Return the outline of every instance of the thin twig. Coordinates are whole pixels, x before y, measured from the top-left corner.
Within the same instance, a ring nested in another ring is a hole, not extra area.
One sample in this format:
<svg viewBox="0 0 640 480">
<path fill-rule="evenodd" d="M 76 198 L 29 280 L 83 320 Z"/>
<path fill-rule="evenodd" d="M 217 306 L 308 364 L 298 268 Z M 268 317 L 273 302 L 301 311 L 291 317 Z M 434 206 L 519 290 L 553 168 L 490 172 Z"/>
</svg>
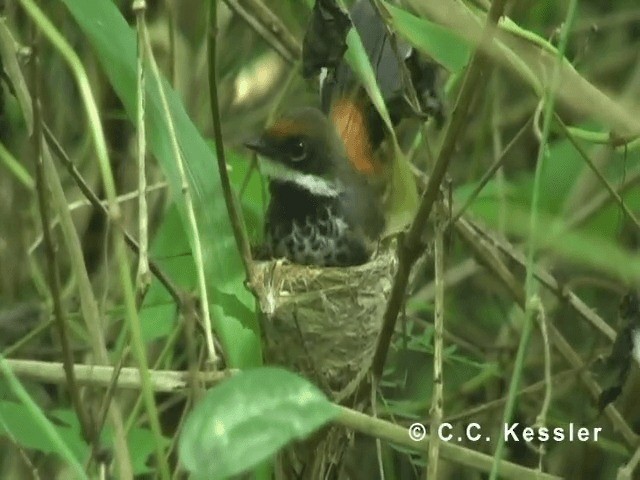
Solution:
<svg viewBox="0 0 640 480">
<path fill-rule="evenodd" d="M 210 7 L 208 41 L 208 66 L 210 106 L 214 131 L 216 154 L 223 195 L 237 246 L 243 261 L 248 286 L 253 290 L 253 264 L 251 250 L 246 230 L 235 199 L 231 186 L 226 163 L 221 126 L 218 99 L 216 68 L 217 28 L 217 0 L 210 0 Z"/>
<path fill-rule="evenodd" d="M 394 280 L 389 300 L 384 314 L 382 327 L 378 338 L 372 366 L 373 376 L 381 377 L 398 314 L 403 303 L 411 267 L 419 257 L 423 250 L 422 235 L 440 189 L 440 185 L 445 175 L 454 152 L 458 137 L 466 123 L 471 102 L 481 83 L 481 76 L 486 67 L 486 56 L 483 52 L 484 46 L 491 38 L 498 20 L 502 13 L 507 0 L 495 0 L 489 12 L 481 41 L 470 62 L 447 129 L 444 140 L 415 217 L 406 236 L 401 236 L 398 243 L 398 267 Z"/>
<path fill-rule="evenodd" d="M 215 369 L 218 363 L 218 358 L 215 347 L 212 328 L 209 304 L 209 300 L 204 269 L 202 243 L 200 237 L 190 185 L 186 175 L 185 162 L 179 145 L 174 123 L 169 106 L 159 69 L 152 50 L 148 29 L 143 24 L 145 46 L 151 68 L 152 75 L 156 83 L 169 134 L 169 138 L 173 155 L 179 174 L 188 222 L 188 226 L 193 244 L 193 256 L 197 274 L 198 286 L 198 291 L 201 299 L 202 317 L 209 361 L 211 367 Z"/>
<path fill-rule="evenodd" d="M 75 380 L 73 368 L 74 358 L 68 327 L 68 320 L 63 306 L 58 257 L 58 250 L 54 244 L 54 239 L 51 229 L 50 198 L 42 153 L 43 147 L 41 97 L 41 81 L 38 34 L 36 32 L 32 48 L 34 53 L 31 62 L 31 83 L 34 129 L 32 136 L 35 154 L 36 190 L 39 208 L 47 266 L 47 275 L 53 309 L 53 314 L 59 334 L 65 373 L 72 404 L 78 416 L 83 437 L 86 442 L 97 448 L 99 440 L 80 395 L 80 390 Z"/>
<path fill-rule="evenodd" d="M 82 251 L 81 244 L 72 219 L 67 207 L 67 203 L 62 186 L 51 157 L 48 147 L 44 145 L 42 155 L 50 189 L 50 201 L 58 213 L 63 238 L 69 253 L 70 264 L 78 285 L 78 291 L 82 315 L 87 329 L 92 350 L 97 363 L 103 365 L 109 365 L 109 356 L 106 348 L 97 301 L 92 289 Z M 110 410 L 110 417 L 114 429 L 116 442 L 115 443 L 120 477 L 124 479 L 132 479 L 133 475 L 130 461 L 129 450 L 123 428 L 121 412 L 118 402 L 112 402 Z"/>
<path fill-rule="evenodd" d="M 237 14 L 267 42 L 284 60 L 291 64 L 295 63 L 301 56 L 302 52 L 300 43 L 282 22 L 271 10 L 258 0 L 224 0 L 225 4 L 233 11 Z"/>
<path fill-rule="evenodd" d="M 613 201 L 613 197 L 607 192 L 602 192 L 594 197 L 564 223 L 568 231 L 581 226 Z M 627 175 L 623 182 L 616 190 L 619 195 L 623 195 L 640 183 L 640 169 L 636 169 Z"/>
<path fill-rule="evenodd" d="M 634 472 L 640 463 L 640 445 L 635 451 L 633 456 L 627 464 L 619 468 L 616 478 L 616 480 L 632 480 Z"/>
<path fill-rule="evenodd" d="M 88 480 L 89 478 L 65 440 L 61 437 L 59 431 L 47 417 L 40 407 L 31 397 L 12 370 L 9 361 L 0 356 L 0 374 L 14 395 L 25 408 L 28 413 L 31 422 L 34 422 L 41 427 L 41 433 L 51 444 L 73 472 L 75 478 Z M 62 378 L 67 379 L 62 366 L 60 363 L 60 371 Z M 0 415 L 0 424 L 4 423 Z"/>
<path fill-rule="evenodd" d="M 148 257 L 148 211 L 146 197 L 146 141 L 145 108 L 146 91 L 145 86 L 145 53 L 143 33 L 143 27 L 145 20 L 146 3 L 144 1 L 134 0 L 132 8 L 136 17 L 137 47 L 137 94 L 136 115 L 138 174 L 138 207 L 139 239 L 138 264 L 136 280 L 136 304 L 140 306 L 151 282 Z"/>
<path fill-rule="evenodd" d="M 361 412 L 341 406 L 337 406 L 339 413 L 334 422 L 335 423 L 354 430 L 421 453 L 426 452 L 431 439 L 429 434 L 420 441 L 413 440 L 408 433 L 406 428 L 381 419 L 371 417 Z M 492 456 L 463 447 L 453 442 L 441 442 L 441 454 L 442 458 L 460 465 L 466 466 L 476 471 L 488 472 L 491 467 Z M 501 460 L 501 470 L 506 478 L 515 478 L 519 480 L 532 479 L 541 480 L 560 479 L 557 476 L 541 472 L 503 460 Z"/>
<path fill-rule="evenodd" d="M 491 245 L 487 242 L 479 242 L 473 231 L 468 221 L 463 218 L 455 224 L 457 231 L 461 233 L 466 242 L 471 248 L 479 263 L 483 265 L 499 280 L 504 284 L 516 303 L 524 310 L 526 306 L 526 299 L 525 290 L 499 256 L 495 245 Z M 595 324 L 603 323 L 611 330 L 609 338 L 612 342 L 615 337 L 615 332 L 604 321 L 573 293 L 565 289 L 549 274 L 538 267 L 535 273 L 537 279 L 563 302 L 572 307 L 579 315 Z M 596 402 L 602 391 L 597 383 L 586 369 L 583 361 L 552 323 L 548 327 L 549 337 L 561 354 L 571 366 L 580 372 L 579 376 L 581 381 Z M 616 408 L 611 404 L 605 409 L 605 413 L 611 422 L 622 435 L 630 446 L 636 446 L 639 438 L 632 430 Z M 511 250 L 510 258 L 523 266 L 525 262 L 522 255 L 514 255 L 512 250 L 502 249 L 502 253 Z M 477 248 L 481 243 L 485 248 Z"/>
<path fill-rule="evenodd" d="M 70 69 L 80 94 L 82 106 L 87 116 L 87 125 L 93 141 L 96 153 L 101 177 L 109 203 L 109 218 L 112 223 L 121 224 L 121 211 L 117 202 L 117 191 L 99 111 L 83 64 L 75 51 L 33 0 L 20 0 L 21 5 L 41 31 L 52 44 Z M 154 397 L 149 387 L 148 370 L 145 347 L 142 337 L 130 273 L 129 265 L 122 236 L 116 235 L 114 240 L 117 265 L 127 325 L 131 333 L 132 345 L 138 365 L 142 373 L 145 404 L 149 414 L 149 422 L 155 441 L 157 465 L 161 478 L 169 478 L 169 467 L 162 454 L 162 434 L 159 423 Z M 44 148 L 46 169 L 51 171 L 50 179 L 55 176 L 59 214 L 66 216 L 66 230 L 65 235 L 74 265 L 74 272 L 81 277 L 79 281 L 81 302 L 91 318 L 87 320 L 89 327 L 94 329 L 91 333 L 94 349 L 100 363 L 107 364 L 109 360 L 104 342 L 99 319 L 99 314 L 84 262 L 81 246 L 67 207 L 64 193 L 48 150 Z M 120 479 L 128 479 L 133 477 L 128 446 L 123 430 L 121 414 L 114 401 L 110 414 L 115 432 L 115 443 Z"/>
<path fill-rule="evenodd" d="M 436 206 L 436 216 L 434 255 L 435 298 L 434 305 L 434 328 L 433 341 L 434 345 L 433 364 L 433 380 L 432 399 L 430 411 L 431 422 L 430 427 L 430 432 L 437 432 L 442 422 L 443 414 L 443 341 L 444 319 L 444 268 L 445 244 L 444 239 L 446 227 L 446 222 L 442 200 Z M 428 463 L 425 473 L 425 479 L 437 479 L 440 447 L 441 442 L 438 435 L 433 435 L 429 444 Z"/>
<path fill-rule="evenodd" d="M 463 204 L 453 216 L 449 223 L 452 224 L 456 222 L 466 211 L 489 181 L 504 163 L 512 149 L 517 143 L 533 122 L 531 117 L 521 128 L 502 152 L 497 160 L 490 166 L 469 196 Z"/>
<path fill-rule="evenodd" d="M 471 408 L 457 414 L 445 417 L 444 421 L 453 424 L 462 422 L 484 413 L 488 413 L 490 410 L 500 408 L 507 400 L 507 395 L 503 397 L 490 401 L 476 407 Z M 562 386 L 566 387 L 568 381 L 576 376 L 578 370 L 571 368 L 556 374 L 552 379 L 553 384 L 562 382 Z M 521 400 L 524 395 L 536 393 L 547 386 L 547 380 L 544 379 L 519 390 L 518 395 Z"/>
<path fill-rule="evenodd" d="M 109 217 L 108 209 L 104 202 L 93 192 L 83 177 L 60 144 L 48 126 L 44 123 L 44 132 L 48 145 L 53 151 L 58 159 L 62 161 L 70 175 L 73 177 L 77 185 L 93 207 L 107 218 Z M 175 302 L 179 305 L 182 299 L 182 294 L 180 290 L 153 260 L 149 260 L 149 266 L 151 271 L 158 280 L 167 290 Z M 139 247 L 138 242 L 120 224 L 118 227 L 122 232 L 125 241 L 131 250 L 137 254 L 139 253 Z"/>
<path fill-rule="evenodd" d="M 499 239 L 483 227 L 463 216 L 455 223 L 455 229 L 483 262 L 491 269 L 503 270 L 509 274 L 509 269 L 503 263 L 498 254 L 492 250 L 496 249 L 523 270 L 526 268 L 526 258 L 511 245 Z M 558 281 L 547 271 L 539 266 L 535 266 L 534 275 L 536 279 L 556 296 L 559 300 L 568 304 L 578 316 L 582 318 L 592 325 L 610 341 L 614 341 L 616 333 L 596 312 L 583 302 L 580 298 Z M 606 194 L 605 198 L 599 197 L 597 204 L 592 206 L 589 211 L 585 213 L 586 217 L 595 214 L 597 210 L 606 204 L 605 199 L 611 199 L 610 195 Z M 517 281 L 511 282 L 507 281 L 507 286 L 512 294 L 518 298 L 518 293 L 521 288 Z M 633 185 L 640 180 L 640 170 L 630 183 Z M 626 182 L 621 189 L 627 190 L 631 185 Z"/>
<path fill-rule="evenodd" d="M 615 330 L 594 311 L 570 290 L 557 280 L 547 271 L 539 266 L 535 266 L 533 273 L 537 281 L 548 289 L 561 301 L 565 302 L 582 318 L 592 325 L 599 332 L 612 342 L 614 341 L 616 334 Z M 464 228 L 474 232 L 484 238 L 486 242 L 495 248 L 523 271 L 526 267 L 526 260 L 525 256 L 511 245 L 494 237 L 487 230 L 467 219 Z"/>
<path fill-rule="evenodd" d="M 380 438 L 376 438 L 375 442 L 376 446 L 376 455 L 378 463 L 379 479 L 381 480 L 385 480 L 385 476 L 384 465 L 382 454 L 382 447 Z M 375 381 L 371 381 L 371 385 L 369 401 L 371 405 L 372 414 L 374 418 L 378 418 L 377 401 L 378 397 L 377 393 L 378 389 Z"/>
<path fill-rule="evenodd" d="M 599 170 L 583 147 L 576 141 L 574 137 L 559 116 L 556 113 L 555 118 L 556 122 L 564 134 L 589 167 L 604 186 L 607 191 L 612 198 L 620 207 L 628 219 L 635 225 L 636 229 L 640 231 L 640 223 L 637 218 L 623 200 L 615 189 Z"/>
<path fill-rule="evenodd" d="M 108 388 L 116 377 L 115 388 L 123 390 L 141 390 L 140 372 L 138 368 L 130 367 L 124 367 L 120 368 L 118 375 L 114 377 L 117 367 L 109 366 L 74 364 L 73 368 L 77 382 L 82 385 Z M 59 362 L 49 362 L 30 360 L 6 359 L 7 363 L 16 376 L 38 382 L 50 384 L 66 384 L 67 381 L 63 364 Z M 190 371 L 156 370 L 149 370 L 152 386 L 154 392 L 178 392 L 187 391 L 190 387 Z M 237 370 L 228 370 L 215 372 L 199 372 L 196 379 L 207 386 L 212 386 L 235 374 Z"/>
<path fill-rule="evenodd" d="M 539 327 L 543 346 L 544 358 L 544 380 L 545 386 L 543 402 L 535 421 L 535 427 L 538 429 L 546 427 L 548 413 L 551 403 L 553 386 L 551 364 L 552 366 L 551 352 L 544 304 L 538 295 L 534 295 L 529 301 L 529 306 Z M 542 470 L 543 460 L 546 453 L 546 445 L 542 441 L 537 448 L 539 456 L 539 469 Z"/>
</svg>

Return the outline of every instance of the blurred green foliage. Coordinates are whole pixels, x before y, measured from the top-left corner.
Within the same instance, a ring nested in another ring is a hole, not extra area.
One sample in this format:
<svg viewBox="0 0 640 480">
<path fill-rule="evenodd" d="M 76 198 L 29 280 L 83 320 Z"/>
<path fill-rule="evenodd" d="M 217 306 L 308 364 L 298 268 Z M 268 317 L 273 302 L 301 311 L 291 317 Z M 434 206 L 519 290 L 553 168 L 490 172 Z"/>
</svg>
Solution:
<svg viewBox="0 0 640 480">
<path fill-rule="evenodd" d="M 188 172 L 205 253 L 204 262 L 216 332 L 228 367 L 247 368 L 262 364 L 256 304 L 244 285 L 244 273 L 224 204 L 215 157 L 206 78 L 206 1 L 148 1 L 148 23 Z M 542 179 L 538 262 L 616 330 L 619 297 L 640 280 L 637 229 L 610 198 L 577 224 L 574 219 L 607 191 L 568 140 L 556 129 L 547 148 Z M 444 414 L 461 425 L 474 421 L 497 433 L 523 318 L 508 290 L 485 269 L 471 261 L 471 267 L 448 279 L 445 293 Z M 268 192 L 242 143 L 279 112 L 294 105 L 318 105 L 317 84 L 300 79 L 299 66 L 284 62 L 257 33 L 221 2 L 218 58 L 221 112 L 229 173 L 251 241 L 259 244 Z M 43 4 L 48 17 L 78 51 L 98 101 L 120 194 L 136 189 L 134 114 L 135 110 L 136 42 L 130 1 L 65 0 Z M 640 9 L 635 0 L 582 0 L 566 57 L 581 75 L 637 118 L 640 107 Z M 242 380 L 232 379 L 211 391 L 189 422 L 182 455 L 211 455 L 224 447 L 203 443 L 209 436 L 188 431 L 223 413 L 265 427 L 254 457 L 261 461 L 292 439 L 306 435 L 330 418 L 325 402 L 317 397 L 318 414 L 310 420 L 285 401 L 273 408 L 294 413 L 277 425 L 265 399 L 281 400 L 308 386 L 297 377 L 257 369 Z M 430 257 L 416 269 L 405 314 L 400 320 L 379 393 L 378 415 L 404 425 L 428 419 L 433 383 L 433 275 Z M 495 69 L 475 101 L 449 171 L 454 206 L 462 205 L 485 172 L 524 123 L 535 114 L 539 99 L 513 72 L 503 67 Z M 150 195 L 151 257 L 184 293 L 195 294 L 196 279 L 184 203 L 156 86 L 147 76 L 147 133 L 152 164 L 148 169 L 150 183 L 166 180 L 170 187 Z M 609 420 L 598 413 L 593 398 L 557 350 L 552 350 L 552 374 L 558 376 L 547 421 L 550 427 L 571 422 L 604 428 L 603 442 L 549 444 L 543 461 L 545 469 L 566 478 L 613 478 L 619 466 L 629 460 L 632 448 Z M 50 311 L 50 292 L 42 280 L 46 263 L 39 243 L 31 248 L 41 231 L 34 193 L 0 166 L 0 310 L 36 298 Z M 506 158 L 503 167 L 474 200 L 466 214 L 518 248 L 526 245 L 538 138 L 535 129 L 528 129 Z M 37 51 L 44 71 L 42 101 L 46 119 L 93 190 L 104 196 L 78 93 L 55 49 L 43 42 Z M 105 320 L 106 341 L 115 364 L 128 347 L 128 332 L 122 326 L 121 296 L 115 284 L 109 227 L 94 210 L 79 206 L 73 214 Z M 384 1 L 391 13 L 390 23 L 403 38 L 445 66 L 438 78 L 450 116 L 471 46 L 455 32 L 411 11 Z M 140 308 L 141 325 L 152 359 L 169 370 L 186 370 L 188 362 L 180 312 L 167 291 L 155 278 Z M 26 409 L 4 391 L 0 391 L 0 415 L 14 438 L 1 440 L 0 476 L 27 470 L 18 458 L 26 451 L 37 468 L 61 467 Z M 588 366 L 609 350 L 611 342 L 558 298 L 542 290 L 547 319 L 559 329 Z M 578 141 L 614 188 L 626 187 L 622 198 L 633 212 L 640 207 L 636 176 L 640 167 L 640 151 Z M 63 389 L 32 387 L 30 391 L 43 406 L 53 426 L 82 463 L 91 450 L 80 434 L 78 420 Z M 526 31 L 555 46 L 567 1 L 510 1 L 509 17 Z M 33 176 L 33 152 L 18 102 L 4 83 L 0 116 L 0 140 L 13 157 Z M 518 398 L 517 421 L 532 425 L 541 407 L 544 339 L 535 333 L 523 374 L 525 386 L 535 386 Z M 443 133 L 430 121 L 424 138 L 410 122 L 397 130 L 400 144 L 417 166 L 429 165 L 429 152 L 437 152 Z M 401 447 L 382 443 L 387 478 L 419 478 L 425 460 Z M 137 409 L 128 438 L 136 475 L 154 470 L 149 460 L 154 441 Z M 310 9 L 305 2 L 264 2 L 300 42 Z M 157 397 L 164 407 L 163 422 L 169 450 L 174 453 L 187 393 Z M 636 367 L 616 406 L 632 430 L 640 432 L 639 382 Z M 61 361 L 55 335 L 41 335 L 11 357 Z M 73 314 L 77 310 L 76 285 L 65 251 L 59 252 L 64 306 Z M 16 2 L 7 2 L 6 21 L 20 44 L 28 46 L 30 25 Z M 447 274 L 473 257 L 472 251 L 451 232 L 447 240 Z M 364 460 L 360 478 L 377 478 L 376 446 L 371 439 L 358 437 L 357 452 Z M 559 106 L 559 113 L 568 124 L 607 135 L 602 123 Z M 74 318 L 74 349 L 79 363 L 90 363 L 83 323 Z M 513 444 L 507 459 L 533 468 L 540 458 L 533 449 Z M 477 478 L 478 472 L 449 463 L 441 478 Z M 123 202 L 124 227 L 136 232 L 135 202 Z M 83 198 L 71 178 L 59 167 L 70 203 Z M 256 436 L 247 422 L 230 442 L 248 442 Z M 466 443 L 467 447 L 492 455 L 492 446 Z M 111 447 L 110 427 L 104 427 L 104 445 Z M 485 2 L 468 2 L 471 13 Z M 523 271 L 512 265 L 515 276 Z M 25 320 L 34 329 L 37 321 Z"/>
</svg>

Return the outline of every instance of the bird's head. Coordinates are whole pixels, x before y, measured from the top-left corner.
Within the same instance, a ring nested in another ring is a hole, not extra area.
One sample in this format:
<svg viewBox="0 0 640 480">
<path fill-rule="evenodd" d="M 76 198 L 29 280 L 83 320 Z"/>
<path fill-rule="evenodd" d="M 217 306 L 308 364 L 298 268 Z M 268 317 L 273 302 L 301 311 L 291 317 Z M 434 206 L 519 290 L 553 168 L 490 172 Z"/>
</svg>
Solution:
<svg viewBox="0 0 640 480">
<path fill-rule="evenodd" d="M 321 111 L 315 108 L 298 108 L 282 116 L 271 125 L 256 139 L 245 142 L 245 146 L 259 154 L 261 170 L 273 181 L 293 183 L 313 194 L 325 196 L 338 196 L 344 189 L 343 178 L 350 168 L 343 141 L 337 134 L 333 125 Z"/>
</svg>

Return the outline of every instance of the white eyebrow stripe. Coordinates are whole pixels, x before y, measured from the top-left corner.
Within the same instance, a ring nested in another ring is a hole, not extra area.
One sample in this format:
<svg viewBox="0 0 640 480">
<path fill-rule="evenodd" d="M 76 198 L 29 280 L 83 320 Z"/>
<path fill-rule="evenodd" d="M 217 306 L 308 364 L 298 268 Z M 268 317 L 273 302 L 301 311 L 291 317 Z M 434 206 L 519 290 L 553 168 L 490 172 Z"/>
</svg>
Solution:
<svg viewBox="0 0 640 480">
<path fill-rule="evenodd" d="M 326 197 L 337 197 L 342 193 L 343 189 L 338 187 L 334 183 L 319 176 L 311 174 L 304 174 L 300 172 L 295 172 L 281 164 L 273 161 L 263 156 L 259 156 L 261 168 L 262 172 L 269 177 L 280 181 L 293 183 L 313 194 Z"/>
</svg>

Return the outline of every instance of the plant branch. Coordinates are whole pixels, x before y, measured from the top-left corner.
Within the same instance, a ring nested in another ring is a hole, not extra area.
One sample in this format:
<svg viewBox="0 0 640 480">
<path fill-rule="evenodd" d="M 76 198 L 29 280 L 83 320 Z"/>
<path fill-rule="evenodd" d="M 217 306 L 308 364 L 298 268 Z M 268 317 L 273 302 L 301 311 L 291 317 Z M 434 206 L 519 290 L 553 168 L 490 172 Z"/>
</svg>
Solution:
<svg viewBox="0 0 640 480">
<path fill-rule="evenodd" d="M 344 407 L 339 405 L 339 415 L 333 422 L 364 434 L 387 441 L 418 452 L 425 452 L 430 442 L 429 435 L 420 441 L 411 440 L 406 428 L 380 419 L 374 418 L 361 412 Z M 446 460 L 484 472 L 489 472 L 493 457 L 458 445 L 454 442 L 442 442 L 440 447 L 442 456 Z M 556 476 L 531 469 L 503 460 L 501 466 L 503 474 L 508 478 L 547 480 L 561 478 Z"/>
<path fill-rule="evenodd" d="M 95 365 L 73 364 L 74 375 L 79 385 L 109 388 L 113 382 L 115 388 L 125 390 L 141 390 L 141 375 L 138 368 L 130 367 L 120 367 L 115 383 L 113 380 L 116 367 Z M 153 391 L 170 393 L 187 392 L 190 388 L 190 383 L 195 380 L 209 387 L 217 384 L 236 373 L 236 370 L 231 370 L 212 372 L 198 372 L 194 380 L 191 376 L 192 372 L 188 371 L 158 370 L 149 370 L 150 378 Z M 38 382 L 53 384 L 67 384 L 63 363 L 29 360 L 7 359 L 6 362 L 16 376 Z"/>
<path fill-rule="evenodd" d="M 259 0 L 224 0 L 225 4 L 233 11 L 237 14 L 267 42 L 284 60 L 291 64 L 295 63 L 302 55 L 300 43 L 276 15 Z"/>
<path fill-rule="evenodd" d="M 42 153 L 50 190 L 51 203 L 58 213 L 62 234 L 68 253 L 72 270 L 78 284 L 78 291 L 82 315 L 87 329 L 92 351 L 97 363 L 103 365 L 109 365 L 109 357 L 106 347 L 98 305 L 89 278 L 79 238 L 69 211 L 64 191 L 49 151 L 45 143 Z M 113 402 L 110 411 L 110 416 L 114 429 L 117 461 L 119 468 L 119 476 L 124 479 L 133 479 L 132 467 L 130 463 L 129 449 L 123 429 L 121 411 L 117 402 Z"/>
<path fill-rule="evenodd" d="M 474 231 L 477 227 L 471 228 L 469 223 L 463 218 L 454 225 L 472 251 L 480 264 L 486 267 L 499 281 L 503 283 L 516 303 L 524 310 L 526 306 L 526 299 L 525 290 L 523 286 L 499 257 L 496 247 L 478 237 Z M 602 391 L 598 384 L 586 369 L 583 361 L 554 325 L 551 323 L 547 325 L 550 339 L 561 354 L 573 368 L 577 370 L 581 381 L 596 402 Z M 611 331 L 610 341 L 615 338 L 615 332 L 573 293 L 565 289 L 549 274 L 538 267 L 535 273 L 537 279 L 555 295 L 562 302 L 566 303 L 574 309 L 577 314 L 593 323 L 604 323 Z M 619 412 L 611 403 L 604 411 L 611 422 L 623 436 L 629 445 L 636 445 L 640 437 L 634 433 Z M 525 262 L 521 255 L 508 255 L 523 267 Z"/>
<path fill-rule="evenodd" d="M 640 232 L 640 223 L 637 218 L 631 210 L 626 204 L 615 189 L 599 170 L 583 147 L 577 142 L 572 134 L 558 115 L 555 115 L 556 122 L 562 132 L 580 155 L 588 166 L 604 186 L 610 196 L 619 206 L 626 216 L 634 225 Z"/>
<path fill-rule="evenodd" d="M 565 21 L 562 27 L 560 42 L 556 55 L 557 60 L 553 65 L 551 76 L 541 100 L 544 104 L 543 123 L 541 136 L 537 155 L 531 204 L 530 224 L 529 226 L 531 234 L 528 241 L 525 283 L 526 302 L 525 307 L 525 316 L 509 388 L 508 398 L 503 415 L 503 424 L 509 424 L 512 420 L 515 410 L 516 401 L 525 361 L 527 351 L 533 329 L 533 320 L 536 313 L 534 305 L 538 289 L 538 283 L 534 275 L 535 267 L 535 257 L 539 247 L 536 242 L 538 231 L 540 198 L 543 167 L 548 147 L 548 140 L 553 120 L 556 96 L 560 79 L 560 73 L 570 32 L 575 16 L 577 5 L 577 0 L 570 0 Z M 497 440 L 490 480 L 497 479 L 506 440 L 503 435 Z"/>
<path fill-rule="evenodd" d="M 482 190 L 499 169 L 505 162 L 510 151 L 517 143 L 531 125 L 533 120 L 531 117 L 521 128 L 506 147 L 502 151 L 500 155 L 484 174 L 474 189 L 464 203 L 452 217 L 449 223 L 452 224 L 456 222 L 464 213 L 478 196 Z"/>
<path fill-rule="evenodd" d="M 566 221 L 566 227 L 568 231 L 584 224 L 615 199 L 609 192 L 601 192 L 595 196 Z M 616 190 L 619 195 L 623 195 L 640 183 L 640 169 L 636 169 L 624 177 L 626 177 Z"/>
<path fill-rule="evenodd" d="M 217 46 L 217 0 L 210 0 L 209 11 L 209 27 L 207 47 L 208 51 L 208 71 L 210 107 L 214 132 L 217 163 L 225 202 L 238 250 L 242 258 L 248 285 L 253 291 L 253 264 L 251 250 L 245 227 L 230 183 L 224 149 L 222 134 L 218 99 L 216 54 Z"/>
<path fill-rule="evenodd" d="M 41 96 L 41 79 L 39 49 L 39 34 L 34 31 L 33 54 L 31 62 L 31 77 L 32 105 L 34 124 L 32 135 L 35 156 L 36 190 L 41 222 L 47 267 L 47 276 L 53 308 L 53 314 L 59 334 L 65 374 L 72 405 L 77 413 L 83 437 L 97 451 L 99 439 L 96 434 L 91 418 L 84 407 L 78 386 L 75 381 L 73 368 L 74 358 L 68 327 L 68 320 L 62 302 L 62 292 L 57 251 L 51 229 L 51 219 L 48 186 L 42 154 L 43 146 Z"/>
<path fill-rule="evenodd" d="M 434 258 L 435 293 L 434 310 L 434 329 L 433 342 L 434 346 L 433 363 L 433 377 L 432 400 L 430 411 L 431 422 L 430 427 L 430 432 L 437 432 L 442 422 L 443 414 L 443 352 L 444 308 L 444 268 L 446 220 L 442 200 L 436 205 L 436 215 Z M 438 435 L 434 435 L 429 443 L 428 462 L 425 479 L 437 478 L 438 472 L 438 464 L 441 442 Z"/>
<path fill-rule="evenodd" d="M 64 459 L 66 464 L 72 469 L 76 476 L 75 478 L 84 479 L 90 479 L 78 461 L 75 455 L 42 410 L 21 384 L 12 370 L 10 363 L 0 355 L 0 373 L 7 383 L 9 388 L 19 400 L 26 408 L 29 413 L 29 418 L 41 428 L 41 434 L 48 438 L 58 454 Z M 62 377 L 66 380 L 66 376 L 64 372 L 64 368 L 60 363 L 60 372 Z M 0 415 L 0 424 L 5 423 Z"/>
<path fill-rule="evenodd" d="M 138 264 L 136 280 L 136 302 L 139 307 L 142 303 L 145 295 L 149 288 L 151 279 L 149 271 L 148 248 L 148 211 L 146 197 L 146 141 L 145 108 L 145 63 L 144 30 L 146 5 L 145 1 L 134 0 L 132 8 L 136 17 L 137 47 L 137 85 L 136 122 L 138 169 L 138 207 L 139 241 Z"/>
<path fill-rule="evenodd" d="M 190 187 L 186 174 L 185 163 L 178 141 L 173 120 L 159 70 L 152 48 L 148 30 L 143 24 L 145 46 L 151 68 L 151 72 L 157 86 L 165 119 L 169 133 L 171 147 L 180 178 L 182 191 L 188 222 L 188 228 L 191 236 L 193 255 L 197 274 L 199 295 L 201 300 L 202 318 L 209 362 L 212 368 L 216 368 L 218 361 L 213 336 L 209 303 L 209 298 L 204 269 L 202 244 L 195 214 L 195 210 Z"/>
<path fill-rule="evenodd" d="M 44 135 L 48 145 L 53 151 L 57 158 L 61 160 L 69 173 L 75 181 L 77 185 L 92 206 L 107 218 L 109 217 L 109 212 L 103 201 L 95 194 L 67 154 L 48 126 L 44 123 Z M 182 292 L 153 260 L 149 260 L 149 266 L 151 271 L 158 280 L 165 288 L 169 293 L 178 306 L 182 303 Z M 134 253 L 139 254 L 140 248 L 138 243 L 124 228 L 121 224 L 115 226 L 121 229 L 125 242 Z"/>
<path fill-rule="evenodd" d="M 406 428 L 387 421 L 375 418 L 361 412 L 340 406 L 336 406 L 339 412 L 333 422 L 362 433 L 403 446 L 417 452 L 425 452 L 430 441 L 428 437 L 421 441 L 415 441 L 410 438 Z M 50 383 L 64 383 L 65 379 L 62 364 L 27 360 L 7 360 L 6 362 L 15 375 Z M 441 449 L 443 458 L 458 464 L 467 466 L 485 472 L 491 467 L 491 456 L 457 445 L 452 442 L 442 442 Z M 155 371 L 150 371 L 156 391 L 174 392 L 188 390 L 190 381 L 188 371 Z M 84 384 L 107 387 L 112 377 L 113 367 L 101 367 L 85 365 L 74 365 L 77 379 Z M 560 480 L 556 476 L 539 472 L 507 461 L 502 461 L 503 474 L 519 479 Z M 139 389 L 141 384 L 139 371 L 135 368 L 123 367 L 118 378 L 117 388 Z M 197 380 L 209 385 L 214 385 L 237 373 L 237 369 L 217 372 L 199 372 Z"/>
<path fill-rule="evenodd" d="M 417 213 L 406 235 L 400 237 L 398 244 L 398 268 L 394 279 L 390 297 L 383 318 L 383 322 L 376 346 L 372 368 L 374 376 L 381 377 L 398 314 L 403 303 L 411 268 L 423 251 L 422 236 L 436 198 L 454 152 L 457 140 L 465 125 L 472 100 L 481 82 L 481 76 L 487 66 L 486 57 L 483 52 L 484 44 L 490 41 L 499 18 L 502 14 L 507 0 L 495 0 L 492 4 L 480 44 L 476 49 L 467 69 L 443 142 L 425 190 L 421 198 Z"/>
</svg>

